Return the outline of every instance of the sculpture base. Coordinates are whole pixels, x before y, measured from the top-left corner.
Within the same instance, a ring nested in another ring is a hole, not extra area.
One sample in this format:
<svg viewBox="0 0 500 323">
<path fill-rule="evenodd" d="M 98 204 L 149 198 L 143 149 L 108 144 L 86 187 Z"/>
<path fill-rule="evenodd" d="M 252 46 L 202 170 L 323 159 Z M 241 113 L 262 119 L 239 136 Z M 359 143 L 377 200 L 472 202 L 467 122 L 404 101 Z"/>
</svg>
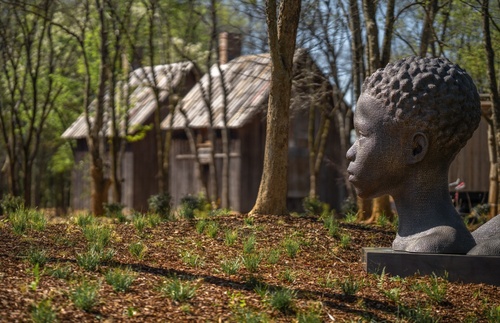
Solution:
<svg viewBox="0 0 500 323">
<path fill-rule="evenodd" d="M 387 274 L 403 277 L 410 276 L 415 274 L 426 275 L 436 274 L 443 277 L 447 275 L 449 281 L 456 281 L 466 283 L 482 283 L 500 286 L 500 256 L 479 256 L 447 254 L 411 253 L 399 251 L 395 251 L 389 248 L 368 248 L 362 248 L 362 260 L 364 268 L 367 272 L 380 274 L 384 269 Z"/>
</svg>

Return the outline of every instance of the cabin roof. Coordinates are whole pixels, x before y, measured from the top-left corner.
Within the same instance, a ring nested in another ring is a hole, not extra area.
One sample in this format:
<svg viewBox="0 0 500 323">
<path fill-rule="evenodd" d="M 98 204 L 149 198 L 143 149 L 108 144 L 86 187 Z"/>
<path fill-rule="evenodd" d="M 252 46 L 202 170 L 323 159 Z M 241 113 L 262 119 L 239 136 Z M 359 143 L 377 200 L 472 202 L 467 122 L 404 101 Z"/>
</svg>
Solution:
<svg viewBox="0 0 500 323">
<path fill-rule="evenodd" d="M 239 128 L 250 122 L 260 112 L 267 108 L 267 101 L 269 96 L 271 75 L 271 62 L 269 53 L 264 54 L 240 56 L 225 64 L 220 65 L 227 91 L 227 128 Z M 170 114 L 164 119 L 161 125 L 161 129 L 183 129 L 187 126 L 194 128 L 206 128 L 210 126 L 209 113 L 206 102 L 211 102 L 211 110 L 213 114 L 213 128 L 223 128 L 224 124 L 223 118 L 224 112 L 224 94 L 218 65 L 213 65 L 208 73 L 203 76 L 199 81 L 178 104 L 173 119 Z M 312 62 L 306 50 L 298 48 L 294 57 L 294 66 L 296 69 L 299 62 Z M 212 91 L 210 100 L 209 86 L 210 82 Z M 323 77 L 324 82 L 328 81 Z"/>
<path fill-rule="evenodd" d="M 154 88 L 153 75 L 155 75 L 157 86 L 159 90 L 160 102 L 165 102 L 172 91 L 180 85 L 186 75 L 193 70 L 193 64 L 189 62 L 180 62 L 171 64 L 141 67 L 130 72 L 128 89 L 132 91 L 129 98 L 130 106 L 128 113 L 128 128 L 130 133 L 133 133 L 139 126 L 143 125 L 146 121 L 153 113 L 156 108 L 157 103 L 154 94 Z M 88 129 L 84 114 L 81 114 L 73 124 L 62 134 L 62 138 L 69 139 L 74 139 L 85 138 L 88 133 Z M 109 112 L 105 110 L 104 117 L 104 130 L 107 137 L 111 135 Z M 122 111 L 120 115 L 121 129 L 125 129 L 125 123 L 124 119 L 125 113 Z M 122 95 L 125 89 L 121 86 L 117 85 L 116 95 Z M 94 111 L 96 99 L 90 105 L 90 112 Z M 109 102 L 109 94 L 106 94 L 105 101 Z M 92 114 L 89 120 L 93 120 Z"/>
</svg>

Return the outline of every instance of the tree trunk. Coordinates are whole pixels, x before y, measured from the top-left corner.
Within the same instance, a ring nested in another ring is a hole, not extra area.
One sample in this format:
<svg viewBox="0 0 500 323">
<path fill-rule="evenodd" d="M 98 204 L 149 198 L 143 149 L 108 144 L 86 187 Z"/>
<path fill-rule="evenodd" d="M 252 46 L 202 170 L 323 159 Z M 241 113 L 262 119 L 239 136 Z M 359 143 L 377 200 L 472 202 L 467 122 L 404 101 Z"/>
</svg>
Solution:
<svg viewBox="0 0 500 323">
<path fill-rule="evenodd" d="M 350 0 L 349 3 L 350 25 L 349 25 L 352 36 L 351 44 L 352 66 L 352 76 L 353 80 L 354 98 L 356 102 L 361 93 L 361 85 L 364 80 L 365 76 L 364 72 L 363 53 L 362 34 L 360 18 L 360 14 L 357 0 Z"/>
<path fill-rule="evenodd" d="M 499 212 L 497 203 L 499 191 L 499 181 L 497 165 L 497 146 L 494 131 L 493 125 L 491 120 L 489 120 L 488 125 L 488 148 L 490 165 L 489 182 L 489 188 L 488 203 L 490 207 L 490 217 L 496 216 Z"/>
<path fill-rule="evenodd" d="M 428 49 L 429 44 L 430 44 L 433 37 L 433 25 L 437 12 L 439 9 L 438 4 L 438 0 L 431 0 L 426 2 L 427 5 L 424 7 L 425 13 L 424 25 L 423 26 L 419 51 L 419 55 L 422 57 L 425 57 Z"/>
<path fill-rule="evenodd" d="M 365 20 L 367 42 L 368 54 L 368 73 L 370 74 L 374 73 L 376 69 L 380 68 L 380 56 L 378 39 L 378 29 L 376 21 L 376 3 L 371 0 L 363 0 L 363 9 Z"/>
<path fill-rule="evenodd" d="M 293 62 L 298 24 L 300 15 L 301 0 L 280 1 L 279 16 L 277 17 L 277 7 L 276 0 L 266 0 L 266 7 L 267 22 L 272 65 L 270 90 L 267 115 L 267 122 L 265 148 L 263 172 L 256 202 L 250 214 L 269 214 L 282 215 L 289 214 L 286 206 L 287 194 L 288 148 L 289 120 L 289 111 L 293 70 Z"/>
<path fill-rule="evenodd" d="M 104 100 L 108 77 L 108 50 L 107 45 L 108 33 L 105 18 L 105 12 L 104 5 L 100 0 L 96 0 L 96 5 L 99 12 L 99 20 L 101 29 L 100 34 L 100 55 L 99 78 L 99 85 L 96 103 L 94 120 L 91 128 L 89 128 L 90 133 L 88 138 L 89 150 L 91 158 L 91 208 L 94 215 L 99 216 L 104 214 L 103 204 L 105 200 L 105 187 L 104 164 L 101 151 L 101 131 L 103 127 L 103 119 L 105 104 Z"/>
<path fill-rule="evenodd" d="M 491 94 L 492 108 L 492 116 L 494 135 L 497 144 L 500 143 L 500 96 L 497 84 L 495 65 L 495 54 L 492 43 L 490 29 L 490 23 L 489 0 L 483 0 L 482 3 L 481 10 L 483 21 L 483 36 L 485 49 L 487 60 L 487 72 L 489 80 L 489 86 Z M 496 163 L 497 183 L 498 181 L 498 174 L 500 174 L 500 150 L 496 145 Z M 500 194 L 497 193 L 497 198 L 495 202 L 495 208 L 500 204 Z"/>
</svg>

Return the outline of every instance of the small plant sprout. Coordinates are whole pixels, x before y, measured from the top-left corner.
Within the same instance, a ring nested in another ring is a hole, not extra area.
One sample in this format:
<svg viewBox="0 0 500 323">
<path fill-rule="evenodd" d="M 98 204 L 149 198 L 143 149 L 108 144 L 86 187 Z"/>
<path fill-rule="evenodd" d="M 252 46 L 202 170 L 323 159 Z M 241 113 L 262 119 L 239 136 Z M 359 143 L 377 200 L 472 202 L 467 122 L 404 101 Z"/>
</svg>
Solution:
<svg viewBox="0 0 500 323">
<path fill-rule="evenodd" d="M 201 219 L 200 221 L 199 219 L 195 226 L 196 232 L 200 234 L 202 234 L 207 226 L 208 225 L 208 221 L 204 219 Z"/>
<path fill-rule="evenodd" d="M 244 218 L 244 224 L 249 227 L 250 227 L 254 225 L 254 217 L 252 216 L 248 216 Z"/>
<path fill-rule="evenodd" d="M 294 299 L 296 295 L 294 291 L 287 289 L 278 289 L 270 294 L 269 302 L 272 307 L 277 310 L 283 313 L 289 313 L 293 311 L 294 303 Z"/>
<path fill-rule="evenodd" d="M 95 218 L 90 214 L 81 214 L 77 216 L 76 215 L 75 221 L 76 225 L 83 229 L 85 227 L 89 225 L 91 225 L 95 223 Z"/>
<path fill-rule="evenodd" d="M 197 286 L 194 285 L 188 282 L 183 282 L 176 277 L 164 282 L 164 284 L 160 287 L 160 291 L 165 295 L 169 297 L 173 300 L 179 302 L 183 302 L 188 300 L 194 297 L 196 292 Z"/>
<path fill-rule="evenodd" d="M 147 217 L 143 215 L 136 214 L 133 219 L 133 224 L 137 231 L 139 235 L 141 235 L 145 232 L 144 231 L 149 224 Z"/>
<path fill-rule="evenodd" d="M 214 238 L 216 237 L 219 229 L 219 224 L 213 221 L 209 221 L 208 226 L 207 224 L 206 232 L 209 237 Z"/>
<path fill-rule="evenodd" d="M 41 267 L 42 267 L 47 263 L 48 259 L 47 253 L 46 250 L 44 250 L 36 248 L 31 248 L 28 253 L 27 258 L 31 265 L 37 265 L 37 264 Z"/>
<path fill-rule="evenodd" d="M 25 230 L 32 229 L 39 231 L 43 231 L 47 224 L 47 220 L 42 212 L 38 211 L 34 209 L 30 209 L 22 207 L 20 207 L 11 212 L 8 217 L 13 229 L 14 233 L 19 235 L 24 234 Z"/>
<path fill-rule="evenodd" d="M 430 278 L 430 284 L 422 283 L 418 284 L 417 289 L 423 291 L 429 298 L 433 302 L 437 304 L 444 302 L 446 296 L 448 284 L 447 283 L 447 273 L 445 279 L 443 279 L 434 274 Z"/>
<path fill-rule="evenodd" d="M 345 219 L 343 220 L 347 223 L 355 223 L 357 220 L 357 214 L 354 212 L 349 212 L 345 214 Z"/>
<path fill-rule="evenodd" d="M 243 255 L 242 260 L 245 267 L 250 273 L 254 273 L 256 272 L 261 261 L 262 257 L 260 254 L 250 253 L 252 254 L 247 254 Z"/>
<path fill-rule="evenodd" d="M 278 262 L 280 258 L 281 254 L 280 250 L 276 249 L 271 249 L 268 254 L 267 260 L 269 264 L 274 264 L 278 263 Z"/>
<path fill-rule="evenodd" d="M 95 248 L 90 248 L 87 252 L 79 254 L 76 255 L 76 260 L 78 265 L 86 270 L 91 271 L 96 271 L 98 267 L 103 261 L 103 253 Z"/>
<path fill-rule="evenodd" d="M 86 226 L 82 228 L 83 233 L 89 244 L 95 248 L 99 251 L 102 251 L 109 243 L 111 239 L 112 231 L 110 227 L 102 225 L 92 224 Z"/>
<path fill-rule="evenodd" d="M 282 273 L 282 278 L 290 283 L 294 283 L 296 280 L 296 275 L 293 271 L 288 268 Z"/>
<path fill-rule="evenodd" d="M 287 253 L 290 258 L 295 258 L 300 248 L 300 243 L 296 240 L 292 238 L 288 238 L 284 240 L 283 245 Z"/>
<path fill-rule="evenodd" d="M 340 238 L 340 246 L 343 248 L 345 248 L 349 246 L 351 242 L 351 238 L 350 236 L 346 234 L 342 234 Z"/>
<path fill-rule="evenodd" d="M 360 283 L 352 276 L 350 276 L 346 278 L 338 282 L 338 283 L 343 294 L 347 296 L 353 296 L 358 292 L 362 285 L 362 283 Z"/>
<path fill-rule="evenodd" d="M 138 242 L 134 242 L 129 245 L 129 253 L 134 257 L 139 260 L 142 260 L 144 257 L 146 253 L 147 249 L 146 245 L 142 242 L 140 241 L 136 241 Z"/>
<path fill-rule="evenodd" d="M 239 270 L 241 266 L 241 263 L 240 258 L 237 258 L 233 259 L 225 259 L 221 261 L 221 268 L 223 272 L 229 275 L 233 275 L 237 273 Z"/>
<path fill-rule="evenodd" d="M 98 283 L 93 283 L 85 281 L 79 285 L 75 288 L 71 294 L 71 299 L 76 307 L 88 312 L 95 306 L 99 304 L 99 289 L 100 287 Z"/>
<path fill-rule="evenodd" d="M 389 223 L 389 220 L 384 211 L 383 213 L 378 216 L 377 219 L 377 225 L 384 227 Z"/>
<path fill-rule="evenodd" d="M 45 299 L 41 301 L 36 305 L 33 305 L 31 312 L 31 319 L 32 319 L 34 323 L 45 323 L 56 322 L 57 318 L 57 317 L 56 313 L 52 307 L 51 302 L 49 299 Z"/>
<path fill-rule="evenodd" d="M 31 289 L 31 290 L 35 291 L 37 288 L 39 284 L 41 276 L 43 275 L 44 271 L 40 271 L 40 268 L 38 263 L 36 263 L 33 268 L 32 271 L 34 277 L 34 281 L 31 282 L 29 286 Z"/>
<path fill-rule="evenodd" d="M 236 241 L 238 237 L 238 231 L 236 230 L 234 230 L 226 229 L 224 235 L 225 236 L 224 241 L 227 246 L 233 246 Z"/>
<path fill-rule="evenodd" d="M 71 267 L 69 266 L 57 266 L 54 268 L 52 268 L 48 271 L 49 275 L 55 278 L 63 279 L 67 279 L 71 274 Z"/>
<path fill-rule="evenodd" d="M 105 275 L 106 282 L 112 286 L 114 291 L 119 292 L 125 292 L 128 290 L 135 279 L 135 275 L 130 268 L 123 269 L 117 268 L 108 271 Z"/>
<path fill-rule="evenodd" d="M 186 250 L 187 251 L 182 251 L 180 255 L 183 262 L 194 268 L 199 268 L 203 267 L 204 263 L 203 258 L 199 255 L 193 252 L 188 251 Z"/>
<path fill-rule="evenodd" d="M 244 241 L 243 246 L 243 251 L 246 255 L 247 254 L 254 252 L 255 249 L 256 239 L 255 235 L 251 235 Z"/>
</svg>

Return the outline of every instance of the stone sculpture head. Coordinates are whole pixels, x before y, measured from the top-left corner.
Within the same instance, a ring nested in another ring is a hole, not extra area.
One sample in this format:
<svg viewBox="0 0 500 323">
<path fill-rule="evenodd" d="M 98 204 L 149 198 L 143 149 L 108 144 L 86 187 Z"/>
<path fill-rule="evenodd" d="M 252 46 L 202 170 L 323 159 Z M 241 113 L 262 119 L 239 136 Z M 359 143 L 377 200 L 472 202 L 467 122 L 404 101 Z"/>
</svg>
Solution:
<svg viewBox="0 0 500 323">
<path fill-rule="evenodd" d="M 463 69 L 443 58 L 409 57 L 387 65 L 366 79 L 354 114 L 354 125 L 358 135 L 356 141 L 347 154 L 349 179 L 360 197 L 372 198 L 385 194 L 393 195 L 399 217 L 398 235 L 393 243 L 393 249 L 417 252 L 448 253 L 466 253 L 476 244 L 452 204 L 448 189 L 448 169 L 451 162 L 479 125 L 481 115 L 479 95 L 471 78 Z"/>
</svg>

